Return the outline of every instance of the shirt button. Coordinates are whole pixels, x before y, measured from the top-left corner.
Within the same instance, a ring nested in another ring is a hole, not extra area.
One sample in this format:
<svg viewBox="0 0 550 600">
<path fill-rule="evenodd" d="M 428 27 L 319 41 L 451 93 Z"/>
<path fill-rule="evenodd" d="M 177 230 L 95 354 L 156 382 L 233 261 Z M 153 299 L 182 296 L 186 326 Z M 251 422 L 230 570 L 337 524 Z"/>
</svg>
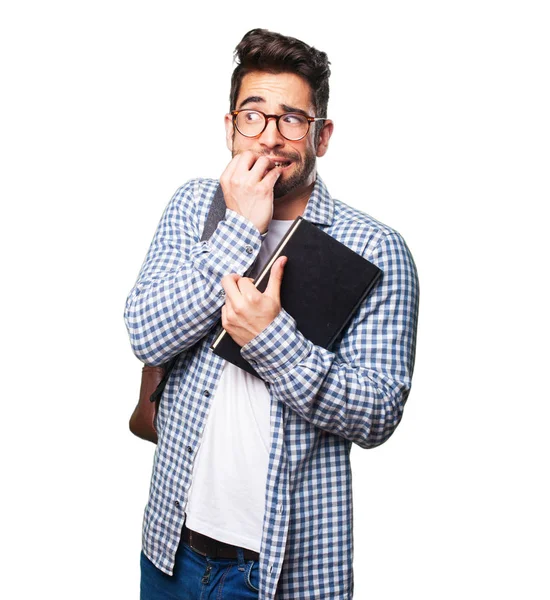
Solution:
<svg viewBox="0 0 550 600">
<path fill-rule="evenodd" d="M 283 512 L 283 505 L 281 504 L 280 503 L 277 507 L 277 511 L 280 516 Z"/>
<path fill-rule="evenodd" d="M 255 365 L 257 365 L 257 361 L 254 359 L 250 359 L 250 364 L 254 366 Z"/>
<path fill-rule="evenodd" d="M 193 448 L 190 446 L 187 447 L 187 452 L 190 453 L 192 453 L 193 452 Z"/>
<path fill-rule="evenodd" d="M 249 245 L 247 245 L 245 249 L 247 254 L 252 254 L 253 252 L 253 248 Z"/>
<path fill-rule="evenodd" d="M 275 565 L 271 564 L 270 564 L 268 568 L 268 572 L 270 575 L 273 571 L 273 566 Z"/>
<path fill-rule="evenodd" d="M 204 396 L 207 397 L 209 397 L 210 396 L 210 392 L 207 390 L 204 391 Z"/>
<path fill-rule="evenodd" d="M 174 503 L 176 507 L 179 507 L 180 506 L 180 502 L 176 500 Z"/>
<path fill-rule="evenodd" d="M 225 296 L 225 290 L 222 288 L 218 293 L 218 295 L 222 297 Z"/>
</svg>

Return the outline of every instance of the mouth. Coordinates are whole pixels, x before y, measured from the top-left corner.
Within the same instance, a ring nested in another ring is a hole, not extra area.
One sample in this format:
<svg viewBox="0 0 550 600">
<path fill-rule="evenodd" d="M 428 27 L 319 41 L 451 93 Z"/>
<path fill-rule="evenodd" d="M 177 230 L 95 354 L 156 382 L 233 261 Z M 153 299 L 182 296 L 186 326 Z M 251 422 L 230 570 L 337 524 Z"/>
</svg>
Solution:
<svg viewBox="0 0 550 600">
<path fill-rule="evenodd" d="M 273 168 L 277 168 L 282 170 L 286 169 L 292 165 L 294 161 L 293 160 L 289 160 L 282 157 L 267 157 L 271 161 L 271 165 L 269 170 Z"/>
<path fill-rule="evenodd" d="M 284 160 L 280 158 L 276 159 L 273 157 L 267 157 L 271 160 L 269 167 L 265 170 L 264 177 L 270 171 L 275 168 L 279 169 L 284 170 L 291 166 L 293 162 L 292 160 Z"/>
</svg>

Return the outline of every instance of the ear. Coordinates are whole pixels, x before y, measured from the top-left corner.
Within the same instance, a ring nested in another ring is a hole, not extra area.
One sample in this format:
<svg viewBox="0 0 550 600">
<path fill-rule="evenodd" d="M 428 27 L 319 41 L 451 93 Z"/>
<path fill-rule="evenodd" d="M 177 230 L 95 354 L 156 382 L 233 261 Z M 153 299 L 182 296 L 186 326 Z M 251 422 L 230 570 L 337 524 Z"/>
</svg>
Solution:
<svg viewBox="0 0 550 600">
<path fill-rule="evenodd" d="M 226 132 L 226 144 L 231 153 L 233 150 L 233 145 L 234 131 L 233 120 L 232 115 L 229 113 L 224 116 L 224 121 Z"/>
<path fill-rule="evenodd" d="M 334 126 L 332 120 L 327 120 L 323 122 L 323 126 L 320 133 L 319 140 L 316 150 L 316 156 L 320 157 L 324 156 L 328 149 L 329 141 L 331 136 L 333 132 Z"/>
</svg>

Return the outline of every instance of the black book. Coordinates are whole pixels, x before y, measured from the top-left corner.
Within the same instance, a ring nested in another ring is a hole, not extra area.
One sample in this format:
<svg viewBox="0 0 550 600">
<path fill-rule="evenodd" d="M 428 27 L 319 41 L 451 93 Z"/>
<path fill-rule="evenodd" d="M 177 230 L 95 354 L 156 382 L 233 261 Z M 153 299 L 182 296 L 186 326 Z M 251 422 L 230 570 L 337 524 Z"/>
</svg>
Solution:
<svg viewBox="0 0 550 600">
<path fill-rule="evenodd" d="M 329 349 L 373 287 L 382 273 L 379 268 L 302 217 L 298 217 L 283 238 L 255 281 L 256 287 L 263 292 L 267 286 L 271 267 L 279 256 L 287 256 L 281 288 L 281 305 L 296 321 L 298 330 L 314 344 Z M 239 346 L 223 328 L 211 346 L 215 353 L 255 376 L 259 377 L 253 368 L 241 355 Z"/>
</svg>

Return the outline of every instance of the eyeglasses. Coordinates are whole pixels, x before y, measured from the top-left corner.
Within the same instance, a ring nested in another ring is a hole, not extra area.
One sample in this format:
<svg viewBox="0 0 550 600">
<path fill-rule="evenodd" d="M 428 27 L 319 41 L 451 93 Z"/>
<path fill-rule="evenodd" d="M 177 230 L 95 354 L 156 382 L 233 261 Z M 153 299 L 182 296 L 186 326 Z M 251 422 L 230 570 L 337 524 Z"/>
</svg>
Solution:
<svg viewBox="0 0 550 600">
<path fill-rule="evenodd" d="M 241 135 L 252 138 L 260 136 L 266 128 L 270 118 L 276 119 L 276 125 L 278 130 L 283 137 L 290 141 L 297 141 L 303 139 L 308 133 L 312 122 L 323 121 L 327 118 L 311 117 L 298 113 L 286 113 L 279 115 L 268 115 L 260 111 L 254 110 L 236 110 L 231 112 L 234 126 Z"/>
</svg>

